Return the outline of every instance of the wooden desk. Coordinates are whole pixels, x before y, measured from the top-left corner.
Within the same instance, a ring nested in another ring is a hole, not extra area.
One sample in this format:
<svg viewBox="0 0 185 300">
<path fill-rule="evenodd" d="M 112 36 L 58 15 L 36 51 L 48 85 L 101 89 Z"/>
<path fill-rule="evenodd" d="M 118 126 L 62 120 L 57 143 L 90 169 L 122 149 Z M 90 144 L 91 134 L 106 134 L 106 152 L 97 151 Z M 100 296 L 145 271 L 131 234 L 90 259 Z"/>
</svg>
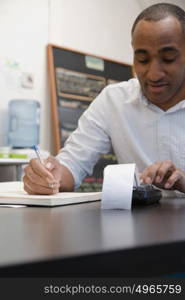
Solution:
<svg viewBox="0 0 185 300">
<path fill-rule="evenodd" d="M 8 208 L 0 207 L 0 276 L 4 276 L 67 277 L 84 277 L 88 276 L 123 277 L 156 276 L 185 271 L 185 199 L 162 199 L 161 204 L 148 207 L 136 208 L 132 211 L 114 210 L 100 210 L 100 202 L 53 208 Z"/>
</svg>

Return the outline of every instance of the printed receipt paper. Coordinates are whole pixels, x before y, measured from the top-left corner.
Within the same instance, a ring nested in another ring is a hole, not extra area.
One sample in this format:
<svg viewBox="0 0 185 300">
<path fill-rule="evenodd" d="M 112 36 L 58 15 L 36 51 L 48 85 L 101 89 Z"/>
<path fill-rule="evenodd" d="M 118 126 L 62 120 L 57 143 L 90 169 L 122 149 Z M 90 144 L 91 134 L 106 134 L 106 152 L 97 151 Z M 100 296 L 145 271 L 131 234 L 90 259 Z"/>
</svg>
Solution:
<svg viewBox="0 0 185 300">
<path fill-rule="evenodd" d="M 131 208 L 132 200 L 132 196 L 134 181 L 134 174 L 136 174 L 138 180 L 137 170 L 136 169 L 136 164 L 119 164 L 117 165 L 109 165 L 105 167 L 104 172 L 104 178 L 102 192 L 102 208 L 105 209 L 125 209 L 130 210 Z"/>
</svg>

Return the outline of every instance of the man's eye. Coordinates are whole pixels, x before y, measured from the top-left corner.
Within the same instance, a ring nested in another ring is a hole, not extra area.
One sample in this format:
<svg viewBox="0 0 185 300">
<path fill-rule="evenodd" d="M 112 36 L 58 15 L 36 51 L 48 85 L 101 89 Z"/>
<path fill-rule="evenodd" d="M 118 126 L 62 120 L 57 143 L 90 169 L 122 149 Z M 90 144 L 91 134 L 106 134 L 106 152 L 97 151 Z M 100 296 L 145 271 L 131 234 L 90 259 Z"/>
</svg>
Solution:
<svg viewBox="0 0 185 300">
<path fill-rule="evenodd" d="M 163 58 L 163 61 L 166 63 L 171 63 L 175 61 L 175 58 L 169 58 L 171 59 L 167 58 Z"/>
<path fill-rule="evenodd" d="M 141 59 L 143 60 L 139 59 L 138 62 L 142 64 L 147 64 L 148 63 L 148 59 Z"/>
</svg>

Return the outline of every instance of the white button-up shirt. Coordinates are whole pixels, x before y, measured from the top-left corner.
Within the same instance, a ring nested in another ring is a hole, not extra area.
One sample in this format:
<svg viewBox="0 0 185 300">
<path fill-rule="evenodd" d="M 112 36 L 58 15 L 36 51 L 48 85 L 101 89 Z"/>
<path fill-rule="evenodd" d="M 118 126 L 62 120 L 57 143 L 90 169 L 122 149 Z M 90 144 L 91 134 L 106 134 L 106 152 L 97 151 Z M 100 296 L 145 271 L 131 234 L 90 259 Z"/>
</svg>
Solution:
<svg viewBox="0 0 185 300">
<path fill-rule="evenodd" d="M 166 111 L 161 110 L 160 108 L 151 103 L 143 96 L 138 80 L 134 78 L 127 82 L 123 82 L 107 86 L 91 104 L 79 120 L 78 128 L 74 132 L 69 138 L 57 157 L 61 163 L 65 165 L 72 173 L 74 177 L 76 187 L 79 186 L 85 176 L 92 173 L 94 166 L 101 154 L 109 152 L 111 145 L 119 163 L 136 163 L 140 173 L 148 166 L 158 160 L 171 160 L 179 168 L 185 170 L 185 99 Z"/>
</svg>

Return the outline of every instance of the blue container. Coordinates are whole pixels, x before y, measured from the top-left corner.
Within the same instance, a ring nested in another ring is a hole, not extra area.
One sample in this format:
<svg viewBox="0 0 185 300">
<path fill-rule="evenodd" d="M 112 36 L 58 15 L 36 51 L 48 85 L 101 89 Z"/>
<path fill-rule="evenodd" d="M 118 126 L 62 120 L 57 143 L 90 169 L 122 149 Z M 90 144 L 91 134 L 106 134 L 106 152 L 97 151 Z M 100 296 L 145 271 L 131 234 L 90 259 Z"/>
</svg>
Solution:
<svg viewBox="0 0 185 300">
<path fill-rule="evenodd" d="M 39 144 L 40 119 L 40 103 L 35 100 L 22 100 L 17 99 L 9 101 L 8 116 L 8 145 L 14 148 L 28 148 Z"/>
</svg>

